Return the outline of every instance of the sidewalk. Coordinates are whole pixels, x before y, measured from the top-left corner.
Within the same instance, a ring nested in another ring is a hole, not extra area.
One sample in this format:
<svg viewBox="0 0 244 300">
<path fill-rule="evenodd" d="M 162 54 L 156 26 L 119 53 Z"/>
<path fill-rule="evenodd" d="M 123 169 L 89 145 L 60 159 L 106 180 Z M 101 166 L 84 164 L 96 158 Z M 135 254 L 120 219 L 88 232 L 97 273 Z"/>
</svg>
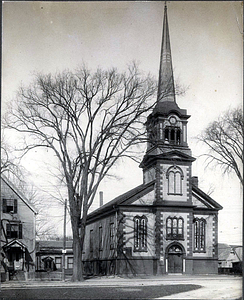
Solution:
<svg viewBox="0 0 244 300">
<path fill-rule="evenodd" d="M 27 287 L 31 286 L 35 287 L 42 286 L 58 286 L 62 287 L 69 286 L 67 287 L 76 286 L 91 286 L 99 286 L 101 285 L 106 286 L 129 285 L 129 286 L 138 285 L 157 285 L 168 284 L 185 283 L 189 283 L 198 282 L 198 284 L 202 284 L 199 282 L 210 281 L 229 281 L 227 280 L 241 281 L 241 276 L 217 275 L 193 275 L 195 276 L 187 275 L 169 275 L 165 276 L 132 277 L 108 276 L 95 277 L 85 280 L 81 282 L 72 282 L 69 278 L 64 281 L 44 280 L 14 281 L 2 282 L 1 285 L 2 288 L 17 287 Z"/>
<path fill-rule="evenodd" d="M 140 287 L 141 286 L 167 285 L 184 284 L 194 284 L 201 285 L 202 288 L 188 292 L 180 293 L 160 298 L 158 299 L 227 299 L 232 300 L 237 299 L 241 299 L 242 291 L 242 279 L 241 277 L 225 275 L 196 275 L 192 276 L 188 275 L 166 275 L 168 276 L 136 278 L 125 278 L 117 276 L 107 276 L 88 279 L 82 282 L 71 282 L 70 280 L 62 281 L 21 281 L 17 282 L 15 281 L 5 282 L 0 285 L 2 290 L 6 289 L 35 288 L 55 287 L 66 288 L 78 288 L 90 286 L 117 287 L 125 286 L 129 287 L 134 286 Z"/>
</svg>

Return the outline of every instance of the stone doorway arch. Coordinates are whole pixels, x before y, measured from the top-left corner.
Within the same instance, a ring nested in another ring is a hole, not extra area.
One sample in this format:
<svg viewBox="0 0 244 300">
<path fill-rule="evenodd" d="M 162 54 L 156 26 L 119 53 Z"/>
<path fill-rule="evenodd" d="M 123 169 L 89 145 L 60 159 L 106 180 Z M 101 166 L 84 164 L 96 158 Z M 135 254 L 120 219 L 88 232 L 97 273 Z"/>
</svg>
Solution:
<svg viewBox="0 0 244 300">
<path fill-rule="evenodd" d="M 184 248 L 180 243 L 176 242 L 172 243 L 166 248 L 166 273 L 172 273 L 177 274 L 175 273 L 181 274 L 185 272 L 185 252 Z"/>
</svg>

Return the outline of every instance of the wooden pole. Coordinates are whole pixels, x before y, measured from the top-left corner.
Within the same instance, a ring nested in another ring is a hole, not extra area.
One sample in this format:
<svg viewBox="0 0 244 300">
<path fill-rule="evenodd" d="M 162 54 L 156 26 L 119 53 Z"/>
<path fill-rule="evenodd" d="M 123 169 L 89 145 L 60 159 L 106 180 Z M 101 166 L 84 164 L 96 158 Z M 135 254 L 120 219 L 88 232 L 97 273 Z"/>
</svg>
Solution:
<svg viewBox="0 0 244 300">
<path fill-rule="evenodd" d="M 63 242 L 62 259 L 62 280 L 65 281 L 65 262 L 66 246 L 66 211 L 67 203 L 67 199 L 65 199 L 64 212 L 64 226 L 63 230 L 64 228 L 63 235 Z"/>
</svg>

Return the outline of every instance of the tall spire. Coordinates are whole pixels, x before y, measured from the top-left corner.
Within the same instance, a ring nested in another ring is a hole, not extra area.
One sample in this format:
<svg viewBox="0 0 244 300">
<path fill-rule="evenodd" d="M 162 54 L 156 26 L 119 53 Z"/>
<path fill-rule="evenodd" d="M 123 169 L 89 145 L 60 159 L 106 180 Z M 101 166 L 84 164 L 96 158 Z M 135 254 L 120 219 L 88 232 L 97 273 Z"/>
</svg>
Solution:
<svg viewBox="0 0 244 300">
<path fill-rule="evenodd" d="M 164 15 L 163 29 L 162 42 L 161 50 L 160 65 L 159 76 L 158 89 L 157 102 L 163 102 L 168 101 L 175 102 L 175 89 L 174 84 L 173 71 L 171 53 L 168 22 L 167 13 L 167 7 L 166 2 L 165 0 Z"/>
</svg>

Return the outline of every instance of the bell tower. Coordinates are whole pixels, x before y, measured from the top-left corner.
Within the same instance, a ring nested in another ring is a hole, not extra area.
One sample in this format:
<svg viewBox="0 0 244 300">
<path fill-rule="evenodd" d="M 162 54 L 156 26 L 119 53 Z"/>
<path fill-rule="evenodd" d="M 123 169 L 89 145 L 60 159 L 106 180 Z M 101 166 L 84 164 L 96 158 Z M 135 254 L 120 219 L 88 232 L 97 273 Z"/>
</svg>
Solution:
<svg viewBox="0 0 244 300">
<path fill-rule="evenodd" d="M 158 189 L 162 190 L 162 182 L 157 180 L 157 176 L 164 176 L 165 182 L 168 178 L 167 177 L 170 168 L 173 170 L 183 178 L 185 183 L 189 180 L 189 170 L 191 174 L 191 163 L 195 160 L 191 155 L 191 150 L 188 146 L 187 139 L 187 121 L 190 116 L 187 113 L 186 109 L 182 109 L 177 105 L 172 62 L 168 21 L 167 10 L 167 6 L 165 2 L 164 11 L 163 29 L 160 61 L 159 76 L 157 97 L 157 101 L 152 113 L 148 116 L 146 124 L 147 134 L 147 148 L 146 153 L 140 165 L 143 169 L 144 177 L 144 184 L 155 179 Z M 175 197 L 173 196 L 183 194 L 182 192 L 177 193 L 167 193 L 167 196 L 157 195 L 157 199 L 170 198 L 168 194 L 174 194 L 171 198 L 179 200 L 179 197 Z M 186 167 L 189 169 L 186 175 Z M 177 192 L 183 189 L 177 188 Z"/>
</svg>

